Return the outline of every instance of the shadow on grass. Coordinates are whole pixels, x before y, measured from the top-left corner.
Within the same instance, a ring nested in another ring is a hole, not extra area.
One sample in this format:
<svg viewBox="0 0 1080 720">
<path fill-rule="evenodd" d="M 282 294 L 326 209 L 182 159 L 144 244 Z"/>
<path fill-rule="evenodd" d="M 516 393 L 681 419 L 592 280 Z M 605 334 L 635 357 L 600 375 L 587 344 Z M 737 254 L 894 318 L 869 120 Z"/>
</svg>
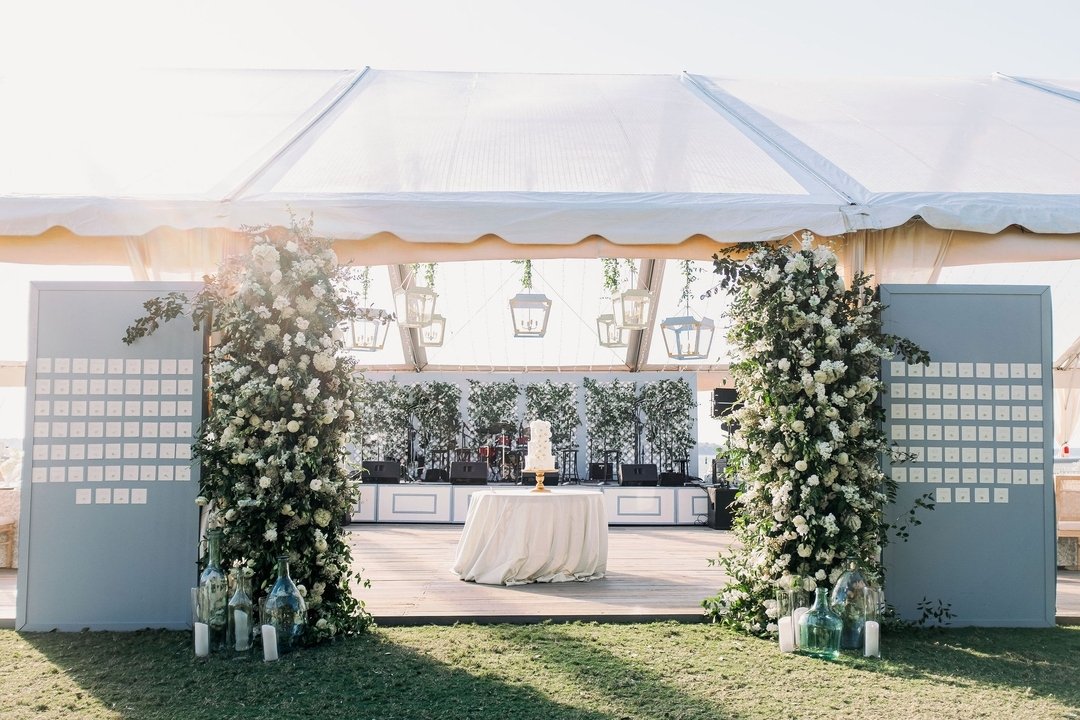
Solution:
<svg viewBox="0 0 1080 720">
<path fill-rule="evenodd" d="M 858 661 L 862 668 L 906 679 L 928 678 L 960 685 L 1012 688 L 1045 697 L 1052 697 L 1074 708 L 1080 708 L 1080 685 L 1076 679 L 1080 671 L 1080 629 L 1056 628 L 1034 629 L 996 628 L 961 628 L 939 631 L 912 631 L 886 636 L 883 646 L 884 663 Z"/>
<path fill-rule="evenodd" d="M 550 670 L 582 688 L 590 703 L 614 707 L 613 717 L 641 719 L 718 720 L 737 720 L 748 716 L 731 707 L 726 707 L 700 695 L 693 695 L 671 682 L 670 678 L 681 673 L 685 668 L 670 667 L 662 674 L 649 669 L 644 662 L 620 657 L 608 650 L 595 638 L 588 638 L 587 626 L 569 627 L 565 625 L 541 624 L 532 626 L 494 626 L 493 630 L 506 642 L 526 645 L 535 655 L 538 666 Z M 658 638 L 667 630 L 657 625 L 653 631 Z"/>
<path fill-rule="evenodd" d="M 260 659 L 193 658 L 189 633 L 146 631 L 134 633 L 28 634 L 20 636 L 50 661 L 67 678 L 114 713 L 126 718 L 305 718 L 334 717 L 411 720 L 469 718 L 611 720 L 612 716 L 553 701 L 530 687 L 451 667 L 391 642 L 376 633 L 290 654 L 277 663 L 263 663 Z M 56 697 L 63 691 L 55 690 L 47 709 L 62 716 L 97 717 L 81 697 Z"/>
</svg>

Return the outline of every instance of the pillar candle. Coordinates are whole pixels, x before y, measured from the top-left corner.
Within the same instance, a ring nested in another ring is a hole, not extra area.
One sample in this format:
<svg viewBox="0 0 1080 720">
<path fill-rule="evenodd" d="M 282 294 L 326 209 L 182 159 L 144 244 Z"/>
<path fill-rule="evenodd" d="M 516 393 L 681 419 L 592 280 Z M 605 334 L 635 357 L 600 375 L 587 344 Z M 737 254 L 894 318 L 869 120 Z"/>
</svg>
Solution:
<svg viewBox="0 0 1080 720">
<path fill-rule="evenodd" d="M 869 657 L 876 657 L 880 656 L 880 634 L 879 623 L 875 621 L 866 621 L 864 625 L 865 648 L 864 652 L 864 656 Z"/>
<path fill-rule="evenodd" d="M 810 609 L 801 605 L 793 611 L 792 618 L 794 644 L 797 649 L 800 644 L 800 638 L 799 621 Z"/>
<path fill-rule="evenodd" d="M 209 653 L 209 631 L 208 624 L 200 622 L 194 622 L 194 634 L 195 654 L 199 657 L 206 657 Z"/>
<path fill-rule="evenodd" d="M 794 635 L 792 617 L 788 616 L 784 616 L 779 619 L 778 626 L 779 644 L 781 652 L 787 653 L 795 651 Z"/>
<path fill-rule="evenodd" d="M 262 625 L 261 629 L 263 646 L 264 661 L 274 661 L 278 660 L 277 636 L 275 628 L 270 625 Z"/>
<path fill-rule="evenodd" d="M 234 621 L 235 651 L 245 651 L 249 649 L 251 640 L 250 635 L 250 627 L 248 614 L 241 610 L 235 610 L 233 615 Z"/>
</svg>

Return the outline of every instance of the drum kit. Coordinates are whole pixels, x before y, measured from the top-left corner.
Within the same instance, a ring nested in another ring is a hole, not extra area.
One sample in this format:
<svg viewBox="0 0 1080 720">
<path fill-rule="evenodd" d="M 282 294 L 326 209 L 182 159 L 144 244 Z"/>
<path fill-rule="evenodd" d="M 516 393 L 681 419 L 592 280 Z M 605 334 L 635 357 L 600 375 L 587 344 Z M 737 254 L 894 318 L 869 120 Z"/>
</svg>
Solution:
<svg viewBox="0 0 1080 720">
<path fill-rule="evenodd" d="M 474 448 L 466 447 L 457 449 L 459 454 L 475 452 L 478 458 L 489 465 L 489 480 L 493 482 L 520 482 L 529 438 L 527 430 L 508 422 L 499 422 L 488 427 L 478 428 L 475 438 L 479 444 Z"/>
</svg>

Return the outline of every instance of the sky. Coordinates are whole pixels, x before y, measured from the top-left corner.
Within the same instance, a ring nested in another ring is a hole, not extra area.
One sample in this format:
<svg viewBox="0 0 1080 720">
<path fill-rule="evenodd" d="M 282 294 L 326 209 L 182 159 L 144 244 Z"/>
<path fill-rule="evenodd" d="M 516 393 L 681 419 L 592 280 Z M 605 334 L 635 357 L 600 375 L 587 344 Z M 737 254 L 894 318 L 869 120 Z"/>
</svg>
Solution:
<svg viewBox="0 0 1080 720">
<path fill-rule="evenodd" d="M 579 73 L 697 73 L 726 76 L 985 76 L 995 72 L 1036 77 L 1080 77 L 1080 2 L 1073 0 L 908 0 L 904 2 L 756 0 L 548 0 L 528 3 L 505 0 L 380 2 L 328 0 L 188 0 L 184 2 L 134 0 L 43 0 L 0 3 L 0 68 L 111 65 L 146 67 L 352 68 L 367 66 L 386 69 Z"/>
</svg>

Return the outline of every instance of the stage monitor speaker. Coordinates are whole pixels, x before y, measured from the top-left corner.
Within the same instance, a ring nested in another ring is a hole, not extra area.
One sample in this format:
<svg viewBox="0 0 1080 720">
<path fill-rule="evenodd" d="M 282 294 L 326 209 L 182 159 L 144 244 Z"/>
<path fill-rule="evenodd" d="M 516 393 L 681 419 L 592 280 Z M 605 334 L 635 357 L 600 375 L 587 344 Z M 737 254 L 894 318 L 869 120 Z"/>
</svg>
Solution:
<svg viewBox="0 0 1080 720">
<path fill-rule="evenodd" d="M 603 463 L 589 463 L 589 480 L 595 482 L 609 482 L 613 480 L 613 464 L 608 461 Z"/>
<path fill-rule="evenodd" d="M 554 473 L 545 473 L 544 478 L 544 482 L 545 486 L 555 486 L 560 484 L 560 475 L 559 471 Z M 535 485 L 536 479 L 536 474 L 533 472 L 527 472 L 523 471 L 521 477 L 523 485 Z"/>
<path fill-rule="evenodd" d="M 695 484 L 701 481 L 699 478 L 678 472 L 664 472 L 659 474 L 658 485 L 662 487 L 680 487 Z"/>
<path fill-rule="evenodd" d="M 362 477 L 363 483 L 375 483 L 382 484 L 399 483 L 401 479 L 401 466 L 399 462 L 395 461 L 363 461 L 362 465 L 364 470 Z"/>
<path fill-rule="evenodd" d="M 488 472 L 488 467 L 485 462 L 459 461 L 455 461 L 451 463 L 450 475 L 450 484 L 480 485 L 487 484 Z"/>
<path fill-rule="evenodd" d="M 657 486 L 658 482 L 657 466 L 654 464 L 621 464 L 620 486 Z"/>
<path fill-rule="evenodd" d="M 445 483 L 449 479 L 447 470 L 440 468 L 428 468 L 425 472 L 423 478 L 423 482 L 440 482 Z"/>
</svg>

